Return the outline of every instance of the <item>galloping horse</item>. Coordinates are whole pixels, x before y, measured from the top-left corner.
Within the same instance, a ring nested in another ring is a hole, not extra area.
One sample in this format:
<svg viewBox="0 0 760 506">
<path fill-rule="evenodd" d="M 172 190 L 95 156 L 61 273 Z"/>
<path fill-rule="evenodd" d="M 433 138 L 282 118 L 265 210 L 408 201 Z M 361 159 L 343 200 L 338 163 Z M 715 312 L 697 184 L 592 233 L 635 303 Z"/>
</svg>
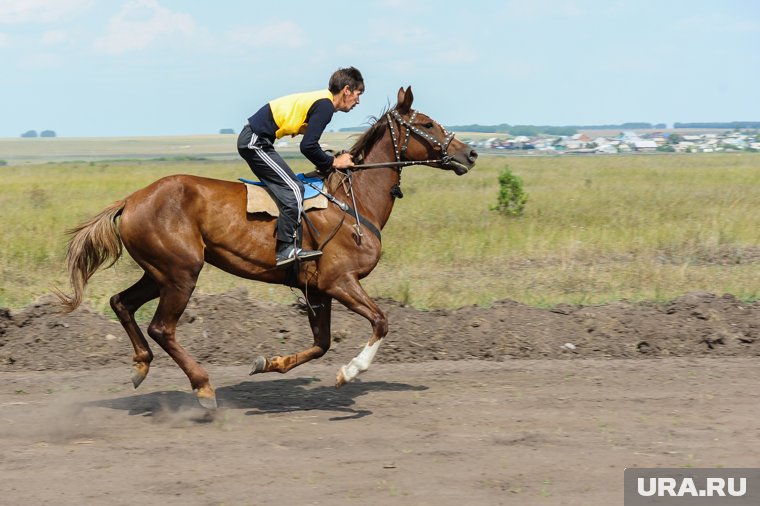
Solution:
<svg viewBox="0 0 760 506">
<path fill-rule="evenodd" d="M 216 409 L 216 397 L 206 372 L 175 339 L 176 326 L 190 298 L 205 261 L 236 276 L 277 284 L 288 284 L 302 290 L 311 309 L 309 318 L 314 344 L 304 351 L 289 356 L 257 357 L 251 373 L 284 372 L 327 353 L 331 342 L 331 304 L 333 299 L 370 321 L 373 333 L 363 350 L 337 372 L 336 387 L 350 381 L 368 368 L 388 330 L 387 317 L 358 282 L 369 274 L 379 261 L 381 250 L 380 232 L 390 215 L 399 190 L 401 166 L 418 162 L 464 175 L 473 167 L 478 154 L 430 118 L 412 109 L 413 95 L 410 87 L 399 90 L 397 104 L 381 117 L 359 139 L 350 151 L 364 165 L 348 173 L 337 171 L 327 176 L 325 188 L 340 203 L 347 201 L 356 207 L 332 205 L 309 213 L 303 239 L 305 248 L 323 250 L 323 256 L 315 262 L 303 262 L 292 272 L 274 268 L 275 218 L 246 212 L 246 188 L 241 183 L 184 175 L 167 176 L 109 206 L 95 217 L 70 231 L 67 260 L 73 295 L 57 294 L 69 312 L 81 304 L 86 284 L 97 269 L 110 260 L 109 268 L 121 255 L 123 246 L 145 273 L 137 283 L 110 298 L 110 304 L 135 348 L 132 382 L 137 389 L 148 373 L 153 354 L 133 315 L 144 303 L 159 297 L 158 308 L 146 331 L 186 373 L 202 407 Z"/>
</svg>

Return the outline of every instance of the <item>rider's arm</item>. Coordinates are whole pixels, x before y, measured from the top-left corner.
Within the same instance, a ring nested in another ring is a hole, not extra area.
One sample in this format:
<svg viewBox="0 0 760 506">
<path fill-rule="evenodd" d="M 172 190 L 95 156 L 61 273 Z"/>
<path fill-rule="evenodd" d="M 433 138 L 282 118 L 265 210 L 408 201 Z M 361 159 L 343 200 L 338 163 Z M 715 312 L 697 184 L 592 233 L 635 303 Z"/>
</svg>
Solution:
<svg viewBox="0 0 760 506">
<path fill-rule="evenodd" d="M 301 153 L 321 171 L 329 170 L 333 165 L 334 157 L 325 151 L 320 147 L 319 140 L 327 125 L 331 121 L 334 111 L 334 107 L 331 101 L 327 99 L 315 101 L 307 115 L 307 127 L 300 145 Z"/>
</svg>

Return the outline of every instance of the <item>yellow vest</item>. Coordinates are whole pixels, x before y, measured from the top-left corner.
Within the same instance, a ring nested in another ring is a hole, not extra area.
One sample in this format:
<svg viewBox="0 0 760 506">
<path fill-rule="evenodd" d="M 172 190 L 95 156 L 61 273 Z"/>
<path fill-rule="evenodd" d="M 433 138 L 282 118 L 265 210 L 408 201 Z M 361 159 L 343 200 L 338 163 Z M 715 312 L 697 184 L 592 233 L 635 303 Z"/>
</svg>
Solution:
<svg viewBox="0 0 760 506">
<path fill-rule="evenodd" d="M 329 89 L 293 94 L 273 100 L 269 103 L 274 120 L 278 127 L 276 134 L 276 138 L 280 138 L 286 135 L 296 136 L 305 132 L 307 127 L 306 116 L 310 108 L 317 100 L 325 98 L 332 100 L 333 96 Z"/>
</svg>

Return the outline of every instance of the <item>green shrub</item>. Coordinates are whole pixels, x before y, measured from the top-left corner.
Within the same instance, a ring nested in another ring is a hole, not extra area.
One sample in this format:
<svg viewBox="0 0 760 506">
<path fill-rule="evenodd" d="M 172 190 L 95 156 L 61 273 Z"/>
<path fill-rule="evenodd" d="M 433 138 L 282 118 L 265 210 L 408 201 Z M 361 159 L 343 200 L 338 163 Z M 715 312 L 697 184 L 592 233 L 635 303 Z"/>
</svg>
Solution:
<svg viewBox="0 0 760 506">
<path fill-rule="evenodd" d="M 523 191 L 523 180 L 512 173 L 508 166 L 504 168 L 499 176 L 499 188 L 498 203 L 490 208 L 506 216 L 519 216 L 523 214 L 525 205 L 528 199 L 528 195 Z"/>
</svg>

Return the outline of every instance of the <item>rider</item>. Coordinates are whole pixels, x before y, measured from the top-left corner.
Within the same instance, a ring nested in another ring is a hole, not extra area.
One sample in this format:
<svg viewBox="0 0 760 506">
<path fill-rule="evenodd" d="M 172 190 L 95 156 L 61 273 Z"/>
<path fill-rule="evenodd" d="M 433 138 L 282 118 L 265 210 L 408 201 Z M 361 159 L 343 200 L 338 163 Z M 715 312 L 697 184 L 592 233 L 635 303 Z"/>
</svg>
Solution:
<svg viewBox="0 0 760 506">
<path fill-rule="evenodd" d="M 341 68 L 332 74 L 327 89 L 290 95 L 270 101 L 249 118 L 238 138 L 238 152 L 246 161 L 255 175 L 266 184 L 279 204 L 280 212 L 277 222 L 277 239 L 275 259 L 277 267 L 285 266 L 297 260 L 315 259 L 321 255 L 321 251 L 303 250 L 300 245 L 302 235 L 301 224 L 304 185 L 274 149 L 273 143 L 282 136 L 304 134 L 299 148 L 301 153 L 321 171 L 348 168 L 354 165 L 351 154 L 346 152 L 335 157 L 321 149 L 319 140 L 335 111 L 349 112 L 359 102 L 359 98 L 365 89 L 362 75 L 355 67 Z"/>
</svg>

